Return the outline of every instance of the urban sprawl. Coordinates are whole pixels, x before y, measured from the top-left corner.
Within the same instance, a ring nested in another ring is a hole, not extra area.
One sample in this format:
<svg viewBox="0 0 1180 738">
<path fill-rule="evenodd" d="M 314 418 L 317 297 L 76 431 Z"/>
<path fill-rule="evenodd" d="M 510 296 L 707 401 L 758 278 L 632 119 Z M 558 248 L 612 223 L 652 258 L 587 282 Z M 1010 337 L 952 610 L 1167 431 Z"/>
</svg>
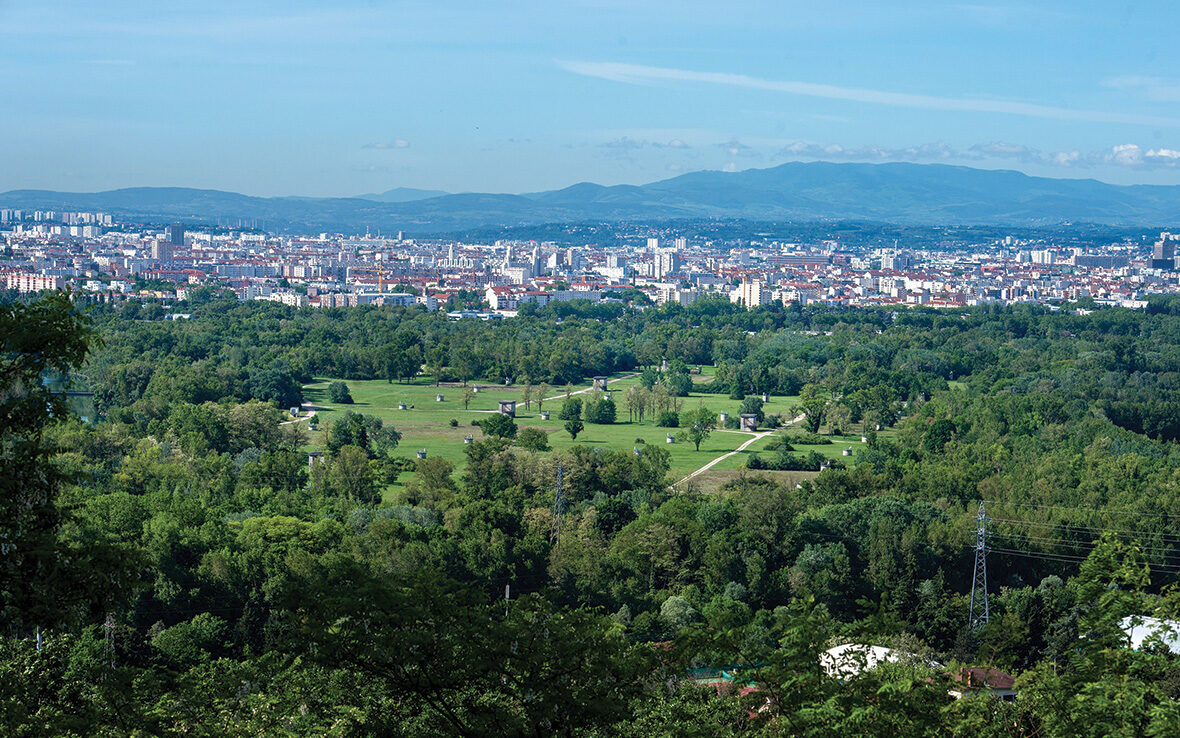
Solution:
<svg viewBox="0 0 1180 738">
<path fill-rule="evenodd" d="M 948 252 L 898 245 L 857 249 L 835 239 L 809 243 L 787 243 L 769 239 L 719 240 L 682 235 L 634 238 L 632 243 L 603 247 L 520 240 L 486 243 L 328 234 L 294 236 L 171 225 L 160 229 L 118 222 L 106 213 L 0 210 L 4 257 L 0 262 L 0 286 L 25 293 L 69 288 L 79 298 L 159 300 L 164 306 L 204 287 L 232 290 L 241 300 L 270 300 L 297 307 L 348 307 L 362 305 L 421 305 L 430 310 L 446 310 L 453 318 L 510 318 L 527 306 L 574 300 L 636 302 L 690 304 L 703 297 L 723 297 L 747 307 L 796 303 L 806 304 L 967 306 L 991 303 L 1051 303 L 1089 298 L 1098 304 L 1143 307 L 1147 295 L 1180 291 L 1176 246 L 1180 234 L 1161 233 L 1155 242 L 1126 241 L 1083 247 L 1056 247 L 1047 241 L 1005 237 Z"/>
</svg>

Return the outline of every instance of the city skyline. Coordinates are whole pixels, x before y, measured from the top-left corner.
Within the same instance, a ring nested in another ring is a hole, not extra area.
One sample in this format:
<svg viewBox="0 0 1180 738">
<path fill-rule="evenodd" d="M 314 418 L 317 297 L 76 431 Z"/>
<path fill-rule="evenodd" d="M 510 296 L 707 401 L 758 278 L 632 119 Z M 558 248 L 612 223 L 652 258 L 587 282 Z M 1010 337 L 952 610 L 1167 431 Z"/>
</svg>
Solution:
<svg viewBox="0 0 1180 738">
<path fill-rule="evenodd" d="M 13 114 L 0 117 L 0 133 L 9 144 L 0 190 L 23 188 L 93 191 L 133 186 L 189 186 L 271 195 L 348 196 L 401 186 L 461 192 L 530 192 L 582 182 L 641 184 L 696 170 L 761 168 L 792 160 L 940 162 L 1118 183 L 1180 184 L 1180 81 L 1166 75 L 1180 59 L 1168 31 L 1178 11 L 1159 2 L 1116 8 L 1095 3 L 1015 5 L 917 3 L 900 10 L 849 2 L 811 9 L 800 4 L 617 3 L 605 1 L 536 5 L 517 3 L 471 8 L 454 3 L 185 3 L 146 12 L 140 3 L 60 4 L 50 9 L 22 1 L 0 5 L 0 57 L 11 72 L 0 86 Z"/>
</svg>

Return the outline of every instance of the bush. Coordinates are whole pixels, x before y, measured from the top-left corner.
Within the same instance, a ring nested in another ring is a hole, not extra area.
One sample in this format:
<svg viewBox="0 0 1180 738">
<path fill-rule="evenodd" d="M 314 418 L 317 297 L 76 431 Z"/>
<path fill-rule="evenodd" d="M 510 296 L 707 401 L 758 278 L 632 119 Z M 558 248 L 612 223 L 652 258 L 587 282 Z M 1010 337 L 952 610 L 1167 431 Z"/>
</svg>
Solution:
<svg viewBox="0 0 1180 738">
<path fill-rule="evenodd" d="M 616 406 L 613 400 L 603 399 L 595 402 L 589 402 L 584 405 L 583 410 L 584 418 L 587 422 L 595 424 L 613 424 L 616 419 Z"/>
<path fill-rule="evenodd" d="M 537 452 L 541 452 L 551 450 L 548 441 L 548 434 L 543 430 L 538 428 L 528 427 L 520 430 L 517 435 L 516 443 L 523 448 Z"/>
<path fill-rule="evenodd" d="M 679 427 L 679 417 L 677 413 L 672 411 L 667 411 L 662 413 L 661 413 L 657 420 L 657 426 L 673 428 Z"/>
<path fill-rule="evenodd" d="M 328 388 L 328 393 L 329 401 L 335 404 L 353 404 L 354 402 L 346 383 L 342 381 L 333 381 Z"/>
<path fill-rule="evenodd" d="M 693 385 L 691 378 L 687 373 L 681 372 L 667 374 L 663 381 L 672 396 L 686 397 L 691 393 Z"/>
<path fill-rule="evenodd" d="M 453 418 L 449 421 L 450 427 L 454 428 L 458 427 L 459 423 L 460 422 L 456 419 Z"/>
<path fill-rule="evenodd" d="M 744 399 L 741 405 L 740 412 L 744 414 L 752 414 L 756 415 L 757 420 L 760 424 L 764 420 L 765 414 L 763 410 L 763 402 L 761 398 L 757 396 L 749 396 Z"/>
<path fill-rule="evenodd" d="M 783 436 L 774 436 L 766 444 L 764 448 L 768 451 L 777 451 L 781 450 L 788 451 L 793 451 L 795 450 L 791 443 Z"/>
<path fill-rule="evenodd" d="M 517 434 L 517 426 L 513 418 L 507 415 L 495 414 L 479 422 L 479 425 L 485 435 L 501 438 L 515 438 Z"/>
<path fill-rule="evenodd" d="M 766 459 L 760 458 L 757 454 L 753 454 L 746 460 L 746 468 L 753 470 L 801 471 L 819 471 L 822 464 L 828 461 L 825 456 L 817 451 L 811 451 L 804 457 L 797 456 L 789 452 L 790 445 L 786 443 L 786 448 L 780 448 L 774 457 Z M 835 468 L 844 468 L 844 464 L 838 460 L 831 460 L 830 465 Z"/>
</svg>

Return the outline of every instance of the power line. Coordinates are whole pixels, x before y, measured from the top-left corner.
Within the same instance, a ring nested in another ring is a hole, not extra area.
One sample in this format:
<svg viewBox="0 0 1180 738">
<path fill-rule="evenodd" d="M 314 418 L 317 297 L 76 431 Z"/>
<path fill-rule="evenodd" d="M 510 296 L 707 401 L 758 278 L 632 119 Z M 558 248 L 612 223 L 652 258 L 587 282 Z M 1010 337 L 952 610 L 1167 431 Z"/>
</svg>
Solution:
<svg viewBox="0 0 1180 738">
<path fill-rule="evenodd" d="M 1180 544 L 1180 536 L 1159 532 L 1144 530 L 1099 527 L 1061 522 L 1056 523 L 1027 520 L 1021 520 L 1009 518 L 992 518 L 993 521 L 1018 525 L 1054 528 L 1095 533 L 1117 533 L 1132 536 L 1136 535 L 1153 537 Z"/>
<path fill-rule="evenodd" d="M 1180 519 L 1180 514 L 1158 513 L 1151 513 L 1126 509 L 1127 508 L 1117 509 L 1097 508 L 1082 506 L 1069 506 L 993 501 L 993 505 L 998 505 L 1002 507 L 1015 507 L 1039 509 L 1060 510 L 1072 512 L 1090 512 L 1098 515 L 1113 514 L 1151 518 L 1165 518 Z"/>
<path fill-rule="evenodd" d="M 1089 557 L 1069 554 L 1043 553 L 1034 553 L 1015 549 L 994 547 L 988 550 L 992 553 L 1016 556 L 1033 559 L 1053 561 L 1064 563 L 1077 564 L 1084 562 Z M 1180 567 L 1160 565 L 1144 562 L 1147 567 L 1156 574 L 1180 574 Z"/>
<path fill-rule="evenodd" d="M 993 532 L 993 536 L 1029 542 L 1066 546 L 1090 551 L 1096 548 L 1096 544 L 1077 541 L 1060 539 L 1047 536 L 1034 536 L 1003 532 Z M 1180 558 L 1180 551 L 1175 548 L 1167 548 L 1147 546 L 1139 546 L 1140 551 L 1154 551 L 1166 557 L 1170 556 Z"/>
</svg>

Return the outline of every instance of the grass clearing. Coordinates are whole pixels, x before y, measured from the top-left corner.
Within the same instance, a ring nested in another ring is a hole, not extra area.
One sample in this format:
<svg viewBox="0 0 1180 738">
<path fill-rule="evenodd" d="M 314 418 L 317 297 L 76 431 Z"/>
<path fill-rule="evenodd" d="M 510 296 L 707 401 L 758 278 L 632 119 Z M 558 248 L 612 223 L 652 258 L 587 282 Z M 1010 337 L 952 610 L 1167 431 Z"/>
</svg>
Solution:
<svg viewBox="0 0 1180 738">
<path fill-rule="evenodd" d="M 680 429 L 657 427 L 650 415 L 642 422 L 629 422 L 624 397 L 627 389 L 638 384 L 638 375 L 614 375 L 607 381 L 618 408 L 618 422 L 610 425 L 587 424 L 574 442 L 557 417 L 567 391 L 566 387 L 549 388 L 543 403 L 532 402 L 530 409 L 522 402 L 522 387 L 471 383 L 479 388 L 465 409 L 463 401 L 464 386 L 448 382 L 437 386 L 429 378 L 419 378 L 410 383 L 388 382 L 384 380 L 345 380 L 355 403 L 351 405 L 329 403 L 326 392 L 331 379 L 318 379 L 304 387 L 305 401 L 317 408 L 318 431 L 310 433 L 310 446 L 323 449 L 327 425 L 348 410 L 378 417 L 402 433 L 398 454 L 412 458 L 416 451 L 424 449 L 429 457 L 443 457 L 454 464 L 459 475 L 466 465 L 464 437 L 470 435 L 478 441 L 484 434 L 472 423 L 498 411 L 500 400 L 517 401 L 516 421 L 519 428 L 534 427 L 544 430 L 554 451 L 577 445 L 631 450 L 639 440 L 668 449 L 671 455 L 671 479 L 678 480 L 719 456 L 733 451 L 750 439 L 752 434 L 718 429 L 695 450 L 691 443 L 677 439 L 674 443 L 667 443 L 667 434 L 677 435 Z M 682 400 L 682 409 L 693 409 L 700 403 L 716 412 L 736 417 L 742 403 L 725 395 L 694 394 Z M 714 473 L 741 470 L 750 454 L 764 450 L 770 435 L 717 464 L 702 477 L 712 479 Z M 837 437 L 837 443 L 811 447 L 796 447 L 804 454 L 813 448 L 832 458 L 840 458 L 843 447 L 860 445 L 858 437 Z M 789 419 L 798 397 L 771 396 L 763 411 Z M 589 397 L 590 381 L 568 388 L 583 398 Z M 387 491 L 387 497 L 413 475 L 404 473 L 396 486 Z M 541 418 L 542 409 L 551 413 L 549 421 Z M 712 367 L 705 367 L 706 377 L 711 376 Z"/>
</svg>

